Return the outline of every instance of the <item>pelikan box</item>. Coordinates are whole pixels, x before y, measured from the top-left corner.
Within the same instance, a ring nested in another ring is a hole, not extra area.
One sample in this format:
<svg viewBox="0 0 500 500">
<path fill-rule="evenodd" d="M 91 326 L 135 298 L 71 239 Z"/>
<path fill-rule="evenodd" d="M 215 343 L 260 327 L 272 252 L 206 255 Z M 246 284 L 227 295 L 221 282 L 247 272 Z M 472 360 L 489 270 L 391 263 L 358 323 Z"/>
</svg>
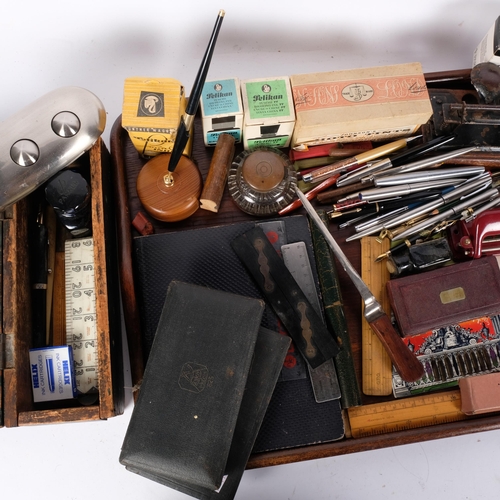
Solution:
<svg viewBox="0 0 500 500">
<path fill-rule="evenodd" d="M 500 17 L 498 17 L 495 22 L 488 31 L 475 50 L 473 56 L 473 66 L 485 62 L 491 62 L 500 66 Z"/>
<path fill-rule="evenodd" d="M 256 79 L 242 81 L 241 86 L 244 114 L 244 125 L 243 140 L 245 149 L 251 149 L 258 146 L 285 147 L 289 146 L 295 123 L 295 114 L 289 77 L 285 76 L 276 78 Z"/>
<path fill-rule="evenodd" d="M 242 139 L 243 125 L 243 110 L 240 87 L 240 82 L 238 78 L 229 78 L 205 82 L 200 101 L 204 142 L 206 146 L 215 146 L 221 133 L 231 134 L 235 139 L 235 143 L 240 143 Z"/>
<path fill-rule="evenodd" d="M 290 76 L 296 115 L 296 122 L 291 146 L 299 149 L 314 145 L 333 142 L 380 141 L 413 134 L 432 117 L 432 109 L 426 84 L 420 62 L 396 65 L 308 74 L 294 75 Z"/>
</svg>

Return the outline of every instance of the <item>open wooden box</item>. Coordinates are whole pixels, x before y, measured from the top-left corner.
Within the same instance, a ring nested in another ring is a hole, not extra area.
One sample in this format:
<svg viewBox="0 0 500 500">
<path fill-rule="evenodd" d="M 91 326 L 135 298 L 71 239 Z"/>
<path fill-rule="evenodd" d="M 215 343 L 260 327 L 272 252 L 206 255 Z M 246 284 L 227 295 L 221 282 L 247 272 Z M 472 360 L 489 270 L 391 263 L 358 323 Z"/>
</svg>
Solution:
<svg viewBox="0 0 500 500">
<path fill-rule="evenodd" d="M 138 154 L 131 143 L 119 117 L 114 124 L 111 136 L 111 144 L 120 230 L 119 258 L 122 286 L 122 296 L 131 360 L 132 379 L 134 384 L 140 384 L 145 364 L 141 346 L 141 322 L 134 283 L 134 264 L 132 252 L 132 239 L 139 234 L 132 228 L 131 221 L 142 208 L 135 189 L 135 180 L 145 161 Z M 500 428 L 500 416 L 485 416 L 476 419 L 437 425 L 361 438 L 345 438 L 338 441 L 251 455 L 247 468 L 255 468 L 362 451 Z M 178 231 L 252 220 L 256 219 L 238 209 L 230 197 L 227 188 L 217 214 L 199 209 L 194 215 L 182 222 L 166 224 L 150 219 L 156 233 Z M 361 301 L 357 291 L 346 274 L 339 267 L 339 277 L 358 379 L 361 380 Z M 468 93 L 473 91 L 470 81 L 470 71 L 464 70 L 429 74 L 425 76 L 430 89 L 465 89 Z M 204 147 L 201 131 L 201 124 L 199 120 L 195 122 L 195 133 L 192 157 L 198 166 L 204 179 L 207 175 L 213 150 Z M 329 228 L 356 269 L 360 272 L 360 241 L 344 242 L 349 230 L 338 231 L 333 224 Z M 494 168 L 500 165 L 499 158 L 489 159 L 477 156 L 473 159 L 464 157 L 463 161 Z M 363 404 L 392 400 L 392 396 L 383 397 L 363 396 Z M 305 213 L 300 210 L 296 213 Z"/>
<path fill-rule="evenodd" d="M 0 336 L 0 372 L 2 376 L 2 398 L 3 424 L 8 427 L 46 423 L 107 419 L 123 412 L 123 369 L 121 345 L 121 327 L 118 273 L 116 262 L 116 230 L 111 182 L 110 155 L 100 138 L 82 158 L 89 164 L 92 199 L 92 234 L 95 244 L 94 258 L 96 297 L 96 314 L 98 346 L 98 371 L 99 397 L 97 402 L 86 407 L 76 400 L 66 400 L 50 403 L 33 403 L 28 351 L 30 347 L 31 331 L 30 311 L 31 306 L 29 274 L 28 221 L 31 200 L 29 196 L 10 207 L 0 216 L 2 259 L 1 277 Z"/>
</svg>

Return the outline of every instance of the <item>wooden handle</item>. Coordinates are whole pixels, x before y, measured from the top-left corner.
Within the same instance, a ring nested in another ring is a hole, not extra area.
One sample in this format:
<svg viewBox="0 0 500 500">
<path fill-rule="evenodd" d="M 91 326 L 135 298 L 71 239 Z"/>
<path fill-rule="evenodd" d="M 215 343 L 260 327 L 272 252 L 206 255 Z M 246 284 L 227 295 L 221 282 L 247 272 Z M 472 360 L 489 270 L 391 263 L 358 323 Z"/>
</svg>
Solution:
<svg viewBox="0 0 500 500">
<path fill-rule="evenodd" d="M 417 358 L 409 349 L 405 344 L 394 328 L 388 316 L 384 315 L 369 323 L 372 329 L 378 337 L 389 355 L 395 367 L 402 379 L 408 382 L 413 382 L 420 379 L 424 373 L 424 367 Z"/>
<path fill-rule="evenodd" d="M 235 138 L 229 134 L 224 133 L 219 136 L 211 162 L 210 167 L 200 199 L 200 208 L 218 213 L 219 206 L 223 195 L 229 169 L 234 156 L 235 148 Z"/>
</svg>

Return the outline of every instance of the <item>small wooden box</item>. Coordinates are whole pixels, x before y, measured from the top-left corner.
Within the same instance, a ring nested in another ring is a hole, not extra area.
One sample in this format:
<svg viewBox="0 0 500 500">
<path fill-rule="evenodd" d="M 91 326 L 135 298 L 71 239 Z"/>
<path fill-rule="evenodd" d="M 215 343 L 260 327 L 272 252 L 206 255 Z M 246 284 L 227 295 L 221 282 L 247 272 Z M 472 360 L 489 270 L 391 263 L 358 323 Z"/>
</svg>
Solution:
<svg viewBox="0 0 500 500">
<path fill-rule="evenodd" d="M 110 173 L 110 155 L 100 138 L 86 154 L 90 168 L 91 208 L 94 245 L 94 256 L 96 299 L 96 315 L 98 346 L 98 373 L 99 397 L 96 403 L 86 407 L 76 400 L 67 400 L 40 405 L 33 402 L 28 352 L 30 347 L 31 331 L 30 311 L 31 307 L 29 271 L 28 216 L 31 200 L 29 196 L 0 213 L 0 245 L 2 265 L 0 269 L 0 387 L 1 393 L 0 412 L 3 416 L 3 426 L 10 427 L 36 424 L 105 419 L 123 413 L 123 370 L 121 344 L 121 327 L 116 259 L 116 232 Z"/>
</svg>

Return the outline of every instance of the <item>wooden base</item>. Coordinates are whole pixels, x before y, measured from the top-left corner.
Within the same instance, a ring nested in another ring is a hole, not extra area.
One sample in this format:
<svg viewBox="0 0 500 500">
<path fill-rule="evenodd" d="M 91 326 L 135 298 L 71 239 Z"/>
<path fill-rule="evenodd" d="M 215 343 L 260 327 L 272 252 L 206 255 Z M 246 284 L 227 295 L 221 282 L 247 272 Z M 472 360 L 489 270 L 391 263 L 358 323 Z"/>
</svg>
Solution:
<svg viewBox="0 0 500 500">
<path fill-rule="evenodd" d="M 166 177 L 169 173 L 168 168 L 170 154 L 161 154 L 146 163 L 139 173 L 137 180 L 137 192 L 140 200 L 145 209 L 152 217 L 165 222 L 174 222 L 186 219 L 199 209 L 199 199 L 202 187 L 202 179 L 199 169 L 188 157 L 182 156 L 174 172 L 171 173 L 172 179 L 171 184 L 166 181 Z"/>
</svg>

